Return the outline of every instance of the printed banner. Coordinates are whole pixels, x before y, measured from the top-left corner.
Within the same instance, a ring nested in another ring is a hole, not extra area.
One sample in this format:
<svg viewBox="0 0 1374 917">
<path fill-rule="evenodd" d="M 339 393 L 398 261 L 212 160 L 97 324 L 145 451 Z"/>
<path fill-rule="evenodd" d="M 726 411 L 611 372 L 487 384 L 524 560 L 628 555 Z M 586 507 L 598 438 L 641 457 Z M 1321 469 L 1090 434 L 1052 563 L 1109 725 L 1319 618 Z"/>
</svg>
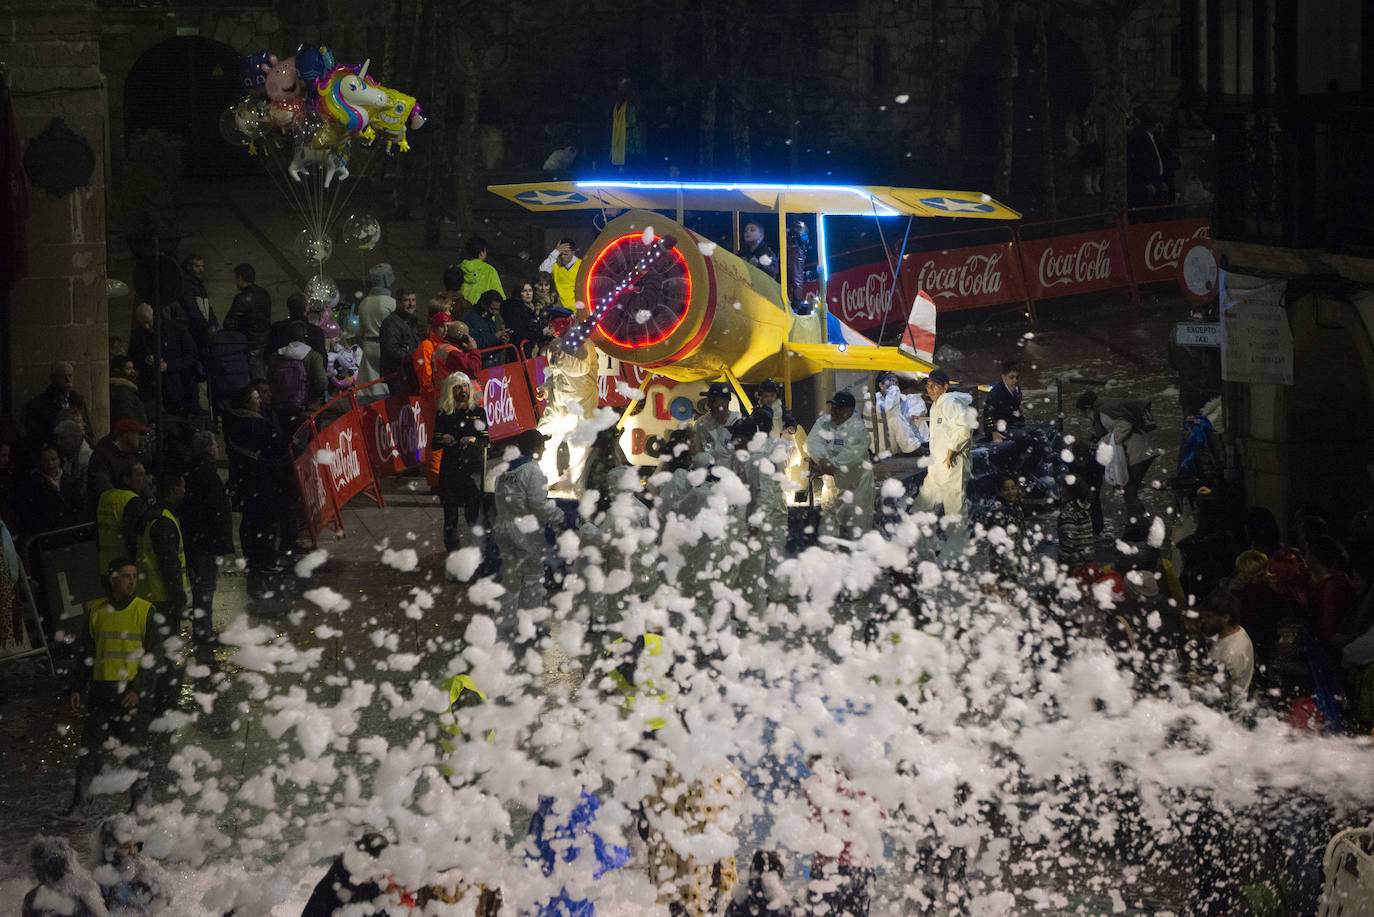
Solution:
<svg viewBox="0 0 1374 917">
<path fill-rule="evenodd" d="M 492 441 L 503 439 L 535 426 L 537 418 L 520 362 L 486 368 L 479 373 L 476 382 L 481 388 L 482 404 L 487 414 L 489 427 L 489 436 Z"/>
<path fill-rule="evenodd" d="M 331 522 L 337 522 L 337 508 L 329 499 L 316 458 L 317 446 L 312 442 L 311 449 L 294 460 L 293 464 L 300 495 L 312 541 L 316 541 L 326 522 L 327 513 Z"/>
<path fill-rule="evenodd" d="M 426 461 L 428 447 L 432 439 L 434 419 L 434 396 L 393 396 L 361 406 L 355 422 L 360 426 L 362 439 L 366 444 L 367 459 L 374 475 L 379 478 L 400 472 Z M 340 506 L 348 501 L 336 487 L 336 498 Z"/>
<path fill-rule="evenodd" d="M 903 304 L 900 292 L 893 295 L 894 280 L 892 272 L 886 260 L 831 273 L 826 282 L 826 293 L 829 311 L 857 331 L 865 332 L 883 328 L 885 320 L 888 326 L 896 328 L 904 324 Z"/>
<path fill-rule="evenodd" d="M 900 276 L 902 289 L 926 292 L 936 304 L 937 311 L 942 312 L 1024 301 L 1026 297 L 1013 243 L 1009 241 L 1004 243 L 915 253 L 907 256 L 903 263 Z"/>
<path fill-rule="evenodd" d="M 1210 239 L 1210 223 L 1205 217 L 1154 223 L 1129 224 L 1126 232 L 1133 276 L 1136 283 L 1145 283 L 1177 280 L 1181 267 L 1181 260 L 1192 241 Z"/>
<path fill-rule="evenodd" d="M 349 411 L 323 430 L 311 441 L 309 457 L 318 465 L 318 475 L 324 487 L 332 494 L 336 507 L 342 507 L 350 499 L 374 482 L 373 470 L 375 466 L 364 453 L 364 429 L 360 424 L 360 413 Z M 303 488 L 302 495 L 304 501 L 321 500 L 318 494 L 312 495 Z M 307 487 L 315 486 L 307 479 L 301 483 Z M 379 407 L 387 402 L 375 402 Z M 367 416 L 365 407 L 361 416 Z"/>
<path fill-rule="evenodd" d="M 1042 299 L 1116 288 L 1129 285 L 1125 245 L 1120 230 L 1113 229 L 1040 239 L 1020 241 L 1020 254 L 1025 282 L 1031 299 Z"/>
</svg>

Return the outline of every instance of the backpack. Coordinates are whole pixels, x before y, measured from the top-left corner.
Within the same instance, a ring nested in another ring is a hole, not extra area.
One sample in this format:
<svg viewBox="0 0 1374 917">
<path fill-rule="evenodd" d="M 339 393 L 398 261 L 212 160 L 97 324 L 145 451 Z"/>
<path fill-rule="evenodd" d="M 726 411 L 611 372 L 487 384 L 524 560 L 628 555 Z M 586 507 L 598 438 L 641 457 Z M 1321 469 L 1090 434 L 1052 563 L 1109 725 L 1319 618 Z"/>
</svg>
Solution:
<svg viewBox="0 0 1374 917">
<path fill-rule="evenodd" d="M 308 400 L 308 376 L 303 360 L 280 355 L 270 381 L 274 406 L 280 411 L 294 414 L 303 411 Z"/>
</svg>

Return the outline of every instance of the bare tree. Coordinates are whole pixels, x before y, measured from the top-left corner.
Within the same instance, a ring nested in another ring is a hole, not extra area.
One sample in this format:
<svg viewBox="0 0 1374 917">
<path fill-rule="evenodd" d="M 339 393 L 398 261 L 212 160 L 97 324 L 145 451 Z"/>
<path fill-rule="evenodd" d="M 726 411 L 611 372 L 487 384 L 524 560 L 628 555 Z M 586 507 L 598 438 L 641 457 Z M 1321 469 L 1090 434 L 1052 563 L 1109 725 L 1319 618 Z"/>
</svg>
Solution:
<svg viewBox="0 0 1374 917">
<path fill-rule="evenodd" d="M 1059 0 L 1065 10 L 1085 19 L 1093 25 L 1101 40 L 1105 71 L 1105 84 L 1101 95 L 1104 107 L 1102 132 L 1104 159 L 1103 184 L 1104 209 L 1109 213 L 1117 213 L 1125 208 L 1127 200 L 1127 128 L 1129 101 L 1122 55 L 1122 36 L 1134 14 L 1145 5 L 1146 0 Z"/>
<path fill-rule="evenodd" d="M 994 196 L 1001 200 L 1009 200 L 1014 156 L 1014 100 L 1013 85 L 1017 70 L 1016 18 L 1017 4 L 1004 0 L 999 6 L 999 66 L 996 84 L 996 95 L 998 138 L 998 145 L 994 179 Z"/>
<path fill-rule="evenodd" d="M 1057 127 L 1052 116 L 1049 74 L 1050 60 L 1046 29 L 1047 1 L 1037 0 L 1034 15 L 1035 39 L 1035 54 L 1038 63 L 1037 116 L 1039 122 L 1040 158 L 1040 181 L 1044 218 L 1053 219 L 1057 216 L 1056 164 L 1054 156 L 1054 133 Z"/>
<path fill-rule="evenodd" d="M 734 0 L 729 23 L 729 54 L 731 125 L 734 150 L 734 167 L 736 174 L 742 177 L 750 177 L 752 168 L 751 128 L 752 116 L 752 87 L 754 75 L 749 58 L 749 0 Z"/>
<path fill-rule="evenodd" d="M 714 161 L 717 99 L 719 86 L 718 67 L 718 25 L 717 4 L 711 0 L 702 0 L 700 8 L 702 23 L 701 33 L 702 51 L 701 69 L 703 80 L 700 95 L 701 102 L 699 167 L 702 177 L 710 177 L 714 171 Z"/>
</svg>

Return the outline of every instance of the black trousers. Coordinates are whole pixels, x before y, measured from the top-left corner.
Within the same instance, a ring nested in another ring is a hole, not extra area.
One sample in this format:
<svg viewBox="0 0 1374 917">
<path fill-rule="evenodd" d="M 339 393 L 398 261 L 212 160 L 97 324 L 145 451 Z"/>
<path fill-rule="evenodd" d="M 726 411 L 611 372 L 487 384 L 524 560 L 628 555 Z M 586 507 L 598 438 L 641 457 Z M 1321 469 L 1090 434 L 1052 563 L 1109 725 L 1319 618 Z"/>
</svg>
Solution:
<svg viewBox="0 0 1374 917">
<path fill-rule="evenodd" d="M 218 564 L 217 555 L 211 552 L 198 551 L 188 547 L 186 552 L 188 573 L 191 592 L 191 618 L 193 638 L 196 644 L 214 637 L 212 614 L 213 602 L 217 584 Z"/>
<path fill-rule="evenodd" d="M 470 533 L 480 518 L 481 514 L 482 495 L 475 483 L 468 487 L 446 488 L 441 480 L 439 497 L 443 510 L 443 531 L 445 550 L 451 552 L 462 547 L 464 522 L 468 533 L 467 541 L 471 542 L 473 537 Z"/>
<path fill-rule="evenodd" d="M 72 807 L 86 807 L 91 784 L 110 756 L 104 745 L 111 739 L 138 750 L 128 761 L 128 767 L 147 765 L 141 754 L 146 747 L 146 725 L 150 720 L 143 708 L 150 707 L 153 701 L 152 697 L 140 697 L 139 702 L 132 710 L 125 710 L 120 702 L 123 694 L 116 682 L 94 681 L 88 694 L 86 714 L 81 739 Z M 142 777 L 131 788 L 131 806 L 137 804 L 147 792 L 147 779 Z"/>
</svg>

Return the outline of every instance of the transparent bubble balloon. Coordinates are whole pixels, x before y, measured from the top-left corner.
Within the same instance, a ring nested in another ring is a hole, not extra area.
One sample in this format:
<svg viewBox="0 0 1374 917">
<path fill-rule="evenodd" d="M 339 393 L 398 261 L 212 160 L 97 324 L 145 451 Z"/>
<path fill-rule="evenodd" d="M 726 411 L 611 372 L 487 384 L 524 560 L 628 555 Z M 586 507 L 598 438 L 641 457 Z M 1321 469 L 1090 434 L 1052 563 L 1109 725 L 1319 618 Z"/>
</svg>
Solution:
<svg viewBox="0 0 1374 917">
<path fill-rule="evenodd" d="M 246 146 L 251 142 L 251 138 L 241 129 L 241 123 L 236 107 L 232 105 L 221 113 L 218 123 L 220 132 L 225 141 L 233 145 Z"/>
<path fill-rule="evenodd" d="M 333 280 L 323 275 L 319 275 L 310 279 L 305 286 L 304 293 L 309 303 L 331 308 L 338 298 L 338 289 Z"/>
<path fill-rule="evenodd" d="M 295 140 L 300 143 L 309 143 L 325 127 L 325 121 L 317 112 L 309 111 L 302 119 L 289 127 L 288 131 Z"/>
<path fill-rule="evenodd" d="M 322 263 L 331 257 L 333 249 L 333 240 L 327 236 L 317 235 L 309 229 L 303 229 L 296 237 L 293 247 L 296 254 L 308 263 Z"/>
<path fill-rule="evenodd" d="M 372 250 L 378 243 L 381 237 L 381 230 L 380 223 L 376 217 L 369 214 L 354 214 L 349 216 L 343 225 L 341 235 L 344 243 L 364 251 Z"/>
</svg>

